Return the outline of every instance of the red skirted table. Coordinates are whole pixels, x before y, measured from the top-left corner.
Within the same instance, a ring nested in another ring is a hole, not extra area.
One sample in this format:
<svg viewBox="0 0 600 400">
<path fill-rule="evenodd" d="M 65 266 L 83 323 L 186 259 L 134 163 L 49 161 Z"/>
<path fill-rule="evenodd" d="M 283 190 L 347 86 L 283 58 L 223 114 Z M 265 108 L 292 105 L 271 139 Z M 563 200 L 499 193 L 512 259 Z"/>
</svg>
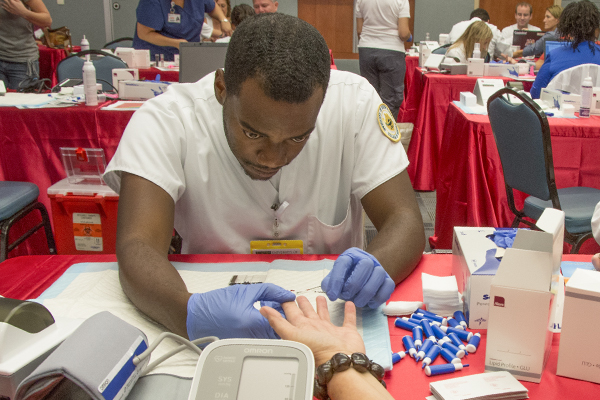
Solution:
<svg viewBox="0 0 600 400">
<path fill-rule="evenodd" d="M 75 263 L 88 262 L 111 262 L 116 260 L 115 255 L 101 255 L 99 256 L 28 256 L 9 259 L 0 264 L 0 295 L 19 299 L 34 298 L 38 296 L 63 274 L 66 269 Z M 430 395 L 429 382 L 484 372 L 486 336 L 486 330 L 480 330 L 482 340 L 478 351 L 466 357 L 470 366 L 457 373 L 429 378 L 413 360 L 407 357 L 394 366 L 393 370 L 386 373 L 385 379 L 389 392 L 395 399 L 412 400 L 421 400 Z M 556 369 L 560 334 L 554 334 L 553 342 L 550 355 L 540 383 L 521 382 L 529 391 L 530 399 L 600 399 L 600 385 L 588 382 L 556 376 Z M 390 301 L 411 301 L 422 300 L 422 289 L 421 276 L 423 272 L 440 276 L 449 276 L 451 272 L 452 255 L 424 255 L 414 272 L 404 281 L 397 286 Z M 225 262 L 270 261 L 278 258 L 308 260 L 327 258 L 333 258 L 337 256 L 303 255 L 280 256 L 274 255 L 178 255 L 170 257 L 172 261 L 189 262 Z M 407 332 L 395 327 L 393 323 L 395 318 L 389 318 L 389 325 L 392 351 L 404 350 L 401 339 Z M 572 261 L 589 261 L 590 256 L 574 255 L 566 255 L 562 259 Z M 436 360 L 434 364 L 440 364 L 441 360 Z"/>
<path fill-rule="evenodd" d="M 405 59 L 406 69 L 404 81 L 403 103 L 400 107 L 397 122 L 414 123 L 415 120 L 420 99 L 421 87 L 421 72 L 418 66 L 418 56 L 406 56 Z"/>
<path fill-rule="evenodd" d="M 515 216 L 509 211 L 501 165 L 488 116 L 466 114 L 453 103 L 448 109 L 438 161 L 437 199 L 435 235 L 430 238 L 431 246 L 438 248 L 451 248 L 453 226 L 508 227 Z M 551 132 L 555 175 L 558 188 L 573 186 L 586 186 L 600 189 L 600 117 L 593 116 L 589 118 L 548 118 Z M 515 199 L 520 209 L 526 196 L 522 193 L 515 191 Z M 583 247 L 582 252 L 594 251 L 593 247 L 587 250 Z M 585 247 L 594 241 L 586 241 Z"/>
<path fill-rule="evenodd" d="M 55 49 L 42 45 L 38 45 L 39 53 L 39 71 L 40 79 L 50 79 L 52 88 L 54 86 L 58 83 L 56 73 L 56 68 L 61 61 L 68 56 L 64 49 Z M 80 47 L 75 45 L 72 52 L 80 52 Z"/>
</svg>

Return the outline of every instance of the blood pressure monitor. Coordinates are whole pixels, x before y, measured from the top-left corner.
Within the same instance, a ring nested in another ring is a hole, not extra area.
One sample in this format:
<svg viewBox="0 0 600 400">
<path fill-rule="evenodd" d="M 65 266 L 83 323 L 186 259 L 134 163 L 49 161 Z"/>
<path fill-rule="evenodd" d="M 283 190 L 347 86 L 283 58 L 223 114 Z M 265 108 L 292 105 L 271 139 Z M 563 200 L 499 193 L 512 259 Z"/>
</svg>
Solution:
<svg viewBox="0 0 600 400">
<path fill-rule="evenodd" d="M 209 344 L 202 352 L 195 371 L 188 400 L 224 399 L 233 400 L 313 400 L 314 359 L 311 350 L 303 344 L 291 341 L 270 339 L 224 339 Z"/>
</svg>

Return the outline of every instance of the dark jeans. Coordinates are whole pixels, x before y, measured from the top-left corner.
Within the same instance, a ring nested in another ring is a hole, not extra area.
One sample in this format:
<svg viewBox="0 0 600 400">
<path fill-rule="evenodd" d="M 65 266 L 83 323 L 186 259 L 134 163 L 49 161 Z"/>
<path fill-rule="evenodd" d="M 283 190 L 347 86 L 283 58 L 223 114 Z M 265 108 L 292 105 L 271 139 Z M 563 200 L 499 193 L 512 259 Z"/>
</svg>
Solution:
<svg viewBox="0 0 600 400">
<path fill-rule="evenodd" d="M 406 68 L 404 52 L 372 48 L 359 48 L 359 63 L 361 75 L 367 79 L 376 90 L 382 100 L 390 109 L 393 115 L 397 118 L 400 107 L 403 101 L 404 79 Z"/>
<path fill-rule="evenodd" d="M 20 83 L 24 81 L 25 85 L 30 82 L 39 78 L 39 64 L 38 60 L 27 62 L 12 62 L 0 60 L 0 80 L 4 81 L 4 83 L 7 89 L 18 89 Z"/>
</svg>

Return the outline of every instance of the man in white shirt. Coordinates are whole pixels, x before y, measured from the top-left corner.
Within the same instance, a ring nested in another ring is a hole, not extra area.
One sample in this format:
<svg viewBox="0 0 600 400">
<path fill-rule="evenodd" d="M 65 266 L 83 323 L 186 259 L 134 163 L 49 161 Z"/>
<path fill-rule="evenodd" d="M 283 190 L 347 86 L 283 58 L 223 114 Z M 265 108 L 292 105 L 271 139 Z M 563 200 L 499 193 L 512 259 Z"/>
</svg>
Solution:
<svg viewBox="0 0 600 400">
<path fill-rule="evenodd" d="M 532 17 L 532 5 L 526 2 L 522 2 L 517 4 L 515 12 L 515 18 L 517 23 L 507 27 L 502 30 L 502 41 L 512 46 L 513 40 L 513 34 L 515 30 L 520 30 L 541 31 L 541 29 L 535 26 L 528 24 Z"/>
<path fill-rule="evenodd" d="M 408 41 L 412 37 L 408 23 L 410 16 L 409 0 L 357 0 L 355 14 L 359 39 L 359 59 L 360 73 L 373 85 L 383 101 L 390 109 L 395 119 L 398 115 L 399 109 L 403 101 L 404 77 L 406 69 L 404 41 Z"/>
<path fill-rule="evenodd" d="M 449 43 L 454 43 L 472 23 L 480 20 L 485 22 L 492 31 L 493 37 L 488 48 L 488 52 L 492 58 L 499 56 L 500 52 L 497 45 L 501 41 L 502 35 L 500 30 L 494 25 L 489 23 L 490 19 L 488 12 L 485 9 L 477 8 L 470 15 L 470 20 L 459 22 L 453 26 L 449 34 Z M 493 54 L 498 51 L 498 54 Z"/>
<path fill-rule="evenodd" d="M 278 8 L 278 2 L 273 0 L 253 0 L 253 6 L 256 13 L 256 14 L 269 13 L 273 13 L 277 12 Z"/>
<path fill-rule="evenodd" d="M 167 92 L 146 102 L 133 116 L 103 177 L 109 186 L 120 193 L 117 241 L 120 283 L 126 295 L 143 312 L 176 333 L 194 339 L 205 336 L 275 338 L 274 330 L 253 306 L 258 301 L 281 303 L 294 300 L 294 294 L 273 284 L 235 285 L 202 293 L 190 293 L 167 255 L 173 228 L 183 237 L 183 253 L 250 253 L 254 242 L 285 245 L 308 254 L 340 254 L 320 286 L 330 299 L 352 300 L 357 306 L 376 308 L 390 297 L 396 283 L 407 277 L 420 259 L 425 242 L 422 220 L 406 169 L 408 163 L 394 119 L 369 82 L 353 73 L 331 70 L 327 43 L 313 26 L 297 18 L 276 12 L 246 19 L 232 35 L 224 67 L 194 83 L 172 85 Z M 378 229 L 377 237 L 363 251 L 362 209 Z"/>
</svg>

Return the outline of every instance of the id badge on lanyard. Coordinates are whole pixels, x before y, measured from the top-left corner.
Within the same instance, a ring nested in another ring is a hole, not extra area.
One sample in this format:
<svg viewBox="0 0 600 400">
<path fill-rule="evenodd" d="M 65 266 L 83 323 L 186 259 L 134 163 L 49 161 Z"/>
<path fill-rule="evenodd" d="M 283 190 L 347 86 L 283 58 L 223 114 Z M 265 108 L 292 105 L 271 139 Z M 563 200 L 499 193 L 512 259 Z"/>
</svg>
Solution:
<svg viewBox="0 0 600 400">
<path fill-rule="evenodd" d="M 175 6 L 175 4 L 172 0 L 171 3 L 171 7 L 168 16 L 168 23 L 177 23 L 177 24 L 181 23 L 181 15 L 176 13 L 174 8 Z"/>
</svg>

